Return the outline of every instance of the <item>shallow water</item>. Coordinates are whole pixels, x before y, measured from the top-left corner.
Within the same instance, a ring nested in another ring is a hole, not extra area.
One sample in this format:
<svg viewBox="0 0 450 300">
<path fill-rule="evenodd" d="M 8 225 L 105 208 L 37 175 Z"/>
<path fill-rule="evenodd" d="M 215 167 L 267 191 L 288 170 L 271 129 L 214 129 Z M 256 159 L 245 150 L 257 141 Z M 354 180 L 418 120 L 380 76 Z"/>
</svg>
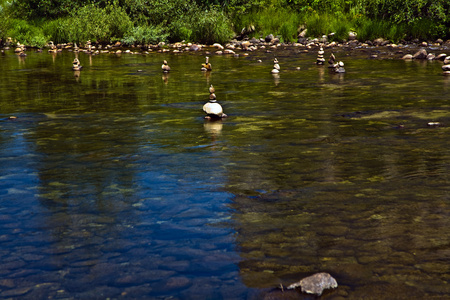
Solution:
<svg viewBox="0 0 450 300">
<path fill-rule="evenodd" d="M 336 56 L 345 62 L 346 73 L 338 75 L 314 63 L 317 52 L 301 53 L 295 48 L 279 49 L 271 52 L 259 51 L 237 57 L 211 55 L 212 73 L 200 72 L 205 53 L 131 55 L 102 54 L 95 56 L 79 53 L 83 70 L 77 75 L 70 69 L 75 53 L 65 52 L 54 55 L 29 51 L 24 59 L 7 50 L 0 55 L 0 289 L 0 298 L 47 299 L 97 299 L 114 298 L 165 299 L 297 299 L 309 298 L 298 292 L 283 293 L 276 287 L 288 285 L 315 272 L 326 271 L 338 280 L 339 288 L 325 293 L 322 299 L 450 299 L 450 276 L 449 121 L 450 77 L 442 76 L 440 61 L 400 61 L 401 54 L 385 49 L 338 50 Z M 201 107 L 208 98 L 208 85 L 214 84 L 217 97 L 229 117 L 221 122 L 204 122 Z M 282 66 L 278 77 L 270 73 L 275 55 Z M 173 71 L 167 76 L 161 75 L 162 60 L 167 59 Z M 369 59 L 371 53 L 379 54 L 380 59 Z M 439 122 L 441 126 L 428 126 L 428 122 Z"/>
</svg>

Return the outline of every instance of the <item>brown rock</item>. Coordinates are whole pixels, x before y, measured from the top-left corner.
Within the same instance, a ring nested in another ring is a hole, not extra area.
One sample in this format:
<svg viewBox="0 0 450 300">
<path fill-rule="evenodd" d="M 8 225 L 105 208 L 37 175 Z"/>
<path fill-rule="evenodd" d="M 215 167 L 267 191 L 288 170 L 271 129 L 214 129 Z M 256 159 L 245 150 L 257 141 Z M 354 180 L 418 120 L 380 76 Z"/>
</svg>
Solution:
<svg viewBox="0 0 450 300">
<path fill-rule="evenodd" d="M 440 61 L 446 60 L 444 59 L 448 56 L 444 53 L 442 53 L 438 55 L 435 57 L 435 60 L 442 60 Z"/>
<path fill-rule="evenodd" d="M 420 49 L 420 50 L 416 52 L 413 56 L 413 59 L 426 59 L 428 54 L 426 50 L 424 49 Z"/>
</svg>

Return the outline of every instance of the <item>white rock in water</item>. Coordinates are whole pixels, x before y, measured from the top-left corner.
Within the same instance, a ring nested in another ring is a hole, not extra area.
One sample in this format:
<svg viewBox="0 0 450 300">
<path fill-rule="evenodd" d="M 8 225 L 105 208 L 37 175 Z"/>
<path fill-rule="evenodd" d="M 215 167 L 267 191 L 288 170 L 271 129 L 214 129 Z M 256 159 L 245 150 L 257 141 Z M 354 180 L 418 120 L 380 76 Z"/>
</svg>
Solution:
<svg viewBox="0 0 450 300">
<path fill-rule="evenodd" d="M 450 64 L 446 65 L 443 65 L 442 68 L 443 71 L 450 71 Z"/>
<path fill-rule="evenodd" d="M 207 102 L 203 107 L 204 112 L 205 112 L 208 114 L 220 116 L 223 114 L 223 110 L 221 105 L 218 103 Z"/>
<path fill-rule="evenodd" d="M 298 282 L 290 285 L 286 288 L 291 289 L 296 288 L 300 286 L 301 287 L 301 291 L 306 293 L 320 296 L 325 289 L 336 288 L 338 287 L 337 281 L 328 273 L 317 273 L 313 275 L 305 278 L 304 278 Z"/>
</svg>

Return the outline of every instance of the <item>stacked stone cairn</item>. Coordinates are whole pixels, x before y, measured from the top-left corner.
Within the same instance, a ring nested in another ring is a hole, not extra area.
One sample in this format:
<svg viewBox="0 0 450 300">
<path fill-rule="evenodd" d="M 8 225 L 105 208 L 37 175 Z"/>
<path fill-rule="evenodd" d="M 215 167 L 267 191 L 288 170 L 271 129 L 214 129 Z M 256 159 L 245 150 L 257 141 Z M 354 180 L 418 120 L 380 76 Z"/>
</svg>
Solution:
<svg viewBox="0 0 450 300">
<path fill-rule="evenodd" d="M 75 58 L 72 64 L 72 70 L 75 71 L 81 71 L 82 67 L 79 60 L 77 59 L 79 58 Z"/>
<path fill-rule="evenodd" d="M 325 61 L 324 55 L 324 51 L 322 47 L 323 46 L 321 46 L 318 52 L 318 55 L 316 63 L 318 65 L 323 65 Z"/>
<path fill-rule="evenodd" d="M 277 58 L 274 59 L 274 64 L 273 68 L 271 72 L 273 74 L 278 74 L 280 70 L 280 66 L 279 66 Z"/>
<path fill-rule="evenodd" d="M 163 65 L 161 66 L 163 73 L 169 73 L 171 68 L 170 67 L 168 64 L 168 63 L 165 59 L 163 62 Z"/>
<path fill-rule="evenodd" d="M 447 56 L 444 60 L 444 65 L 442 66 L 443 74 L 446 75 L 450 76 L 450 56 Z"/>
<path fill-rule="evenodd" d="M 217 102 L 215 93 L 215 89 L 212 84 L 209 89 L 210 97 L 209 96 L 209 100 L 203 107 L 203 111 L 207 114 L 204 119 L 214 120 L 221 119 L 227 117 L 227 115 L 223 113 L 223 111 L 222 106 L 218 103 Z"/>
<path fill-rule="evenodd" d="M 333 53 L 330 55 L 330 59 L 328 60 L 329 66 L 329 68 L 334 69 L 332 70 L 336 73 L 345 73 L 344 63 L 342 61 L 336 62 L 336 59 Z"/>
<path fill-rule="evenodd" d="M 206 59 L 205 63 L 202 64 L 201 71 L 210 71 L 212 70 L 212 66 L 209 62 L 209 57 L 206 57 Z"/>
</svg>

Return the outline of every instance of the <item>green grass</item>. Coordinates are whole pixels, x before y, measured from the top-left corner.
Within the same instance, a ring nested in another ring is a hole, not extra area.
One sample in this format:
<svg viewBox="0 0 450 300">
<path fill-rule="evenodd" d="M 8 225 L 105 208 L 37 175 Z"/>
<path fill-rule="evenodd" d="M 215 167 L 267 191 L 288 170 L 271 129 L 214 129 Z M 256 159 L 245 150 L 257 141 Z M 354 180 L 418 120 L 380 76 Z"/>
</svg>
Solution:
<svg viewBox="0 0 450 300">
<path fill-rule="evenodd" d="M 244 14 L 240 14 L 233 17 L 232 20 L 236 31 L 239 32 L 244 28 L 254 27 L 255 31 L 250 35 L 253 37 L 265 36 L 269 34 L 280 35 L 283 41 L 288 42 L 295 41 L 297 38 L 299 26 L 303 23 L 303 19 L 300 14 L 288 9 L 280 8 L 272 8 L 274 7 L 259 11 L 254 11 Z"/>
</svg>

